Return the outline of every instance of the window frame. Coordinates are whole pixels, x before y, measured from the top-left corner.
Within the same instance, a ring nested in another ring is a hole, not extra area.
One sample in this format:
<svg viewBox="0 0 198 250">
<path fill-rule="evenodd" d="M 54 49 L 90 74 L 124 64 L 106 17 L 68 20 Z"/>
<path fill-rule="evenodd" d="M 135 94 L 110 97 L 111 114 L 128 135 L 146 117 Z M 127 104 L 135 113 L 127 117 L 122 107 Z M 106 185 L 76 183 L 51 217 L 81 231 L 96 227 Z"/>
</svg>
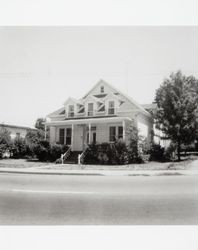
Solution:
<svg viewBox="0 0 198 250">
<path fill-rule="evenodd" d="M 59 143 L 62 145 L 66 144 L 65 143 L 65 128 L 59 128 Z M 61 135 L 61 130 L 63 133 L 63 135 Z"/>
<path fill-rule="evenodd" d="M 94 114 L 94 103 L 93 102 L 89 102 L 87 105 L 87 116 L 93 116 Z M 90 105 L 92 105 L 92 110 L 89 110 Z"/>
<path fill-rule="evenodd" d="M 74 117 L 75 115 L 75 111 L 74 104 L 70 104 L 69 106 L 68 104 L 68 117 Z M 73 110 L 72 111 L 70 110 L 71 106 Z"/>
<path fill-rule="evenodd" d="M 114 115 L 115 113 L 115 101 L 113 100 L 109 100 L 108 103 L 108 115 Z M 113 103 L 113 107 L 111 107 L 110 103 Z M 113 112 L 110 111 L 114 110 L 113 111 Z"/>
<path fill-rule="evenodd" d="M 115 142 L 116 140 L 116 126 L 112 126 L 114 125 L 110 126 L 109 127 L 109 142 Z M 111 130 L 114 129 L 114 134 L 115 135 L 111 134 Z M 113 139 L 112 140 L 112 138 L 113 138 Z"/>
<path fill-rule="evenodd" d="M 123 139 L 123 126 L 118 126 L 118 139 Z M 121 128 L 121 132 L 120 134 L 120 130 Z"/>
<path fill-rule="evenodd" d="M 71 145 L 72 143 L 72 128 L 66 128 L 66 134 L 65 132 L 66 136 L 66 139 L 65 144 L 67 145 Z M 69 144 L 68 142 L 68 138 L 70 142 Z M 68 133 L 68 129 L 70 132 L 71 133 Z"/>
</svg>

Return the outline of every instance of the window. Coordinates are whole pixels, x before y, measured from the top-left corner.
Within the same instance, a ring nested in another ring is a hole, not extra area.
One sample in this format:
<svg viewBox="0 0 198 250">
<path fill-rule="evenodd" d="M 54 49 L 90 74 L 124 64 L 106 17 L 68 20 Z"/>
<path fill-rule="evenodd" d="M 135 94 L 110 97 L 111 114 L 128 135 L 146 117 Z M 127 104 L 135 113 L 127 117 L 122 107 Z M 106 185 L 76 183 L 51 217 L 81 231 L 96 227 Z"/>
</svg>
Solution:
<svg viewBox="0 0 198 250">
<path fill-rule="evenodd" d="M 116 128 L 117 127 L 113 126 L 109 128 L 109 140 L 110 142 L 114 142 L 116 139 Z"/>
<path fill-rule="evenodd" d="M 93 103 L 88 103 L 88 116 L 93 116 Z"/>
<path fill-rule="evenodd" d="M 16 138 L 20 138 L 20 133 L 16 133 Z"/>
<path fill-rule="evenodd" d="M 65 129 L 60 129 L 59 132 L 59 143 L 63 145 L 64 143 L 65 133 Z"/>
<path fill-rule="evenodd" d="M 71 145 L 72 131 L 72 129 L 71 128 L 67 128 L 66 131 L 66 145 Z"/>
<path fill-rule="evenodd" d="M 123 139 L 123 128 L 124 127 L 120 126 L 118 128 L 118 139 Z"/>
<path fill-rule="evenodd" d="M 115 105 L 114 101 L 109 101 L 109 105 L 108 114 L 111 114 L 109 115 L 115 114 Z"/>
<path fill-rule="evenodd" d="M 104 86 L 101 86 L 100 91 L 102 93 L 104 93 Z"/>
<path fill-rule="evenodd" d="M 68 117 L 74 117 L 74 105 L 69 105 L 68 110 Z"/>
<path fill-rule="evenodd" d="M 96 144 L 96 132 L 93 132 L 93 144 Z"/>
</svg>

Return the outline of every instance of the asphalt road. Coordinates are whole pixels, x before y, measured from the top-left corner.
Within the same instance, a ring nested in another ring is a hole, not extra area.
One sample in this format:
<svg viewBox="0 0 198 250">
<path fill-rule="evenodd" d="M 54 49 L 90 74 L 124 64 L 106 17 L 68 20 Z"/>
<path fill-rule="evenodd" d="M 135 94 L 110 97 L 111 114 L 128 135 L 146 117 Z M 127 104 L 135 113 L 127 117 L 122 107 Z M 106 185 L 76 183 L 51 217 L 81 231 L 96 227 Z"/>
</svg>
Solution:
<svg viewBox="0 0 198 250">
<path fill-rule="evenodd" d="M 175 225 L 198 224 L 198 176 L 137 176 L 86 176 L 42 175 L 18 174 L 0 174 L 0 224 L 3 225 L 128 225 L 160 225 Z"/>
</svg>

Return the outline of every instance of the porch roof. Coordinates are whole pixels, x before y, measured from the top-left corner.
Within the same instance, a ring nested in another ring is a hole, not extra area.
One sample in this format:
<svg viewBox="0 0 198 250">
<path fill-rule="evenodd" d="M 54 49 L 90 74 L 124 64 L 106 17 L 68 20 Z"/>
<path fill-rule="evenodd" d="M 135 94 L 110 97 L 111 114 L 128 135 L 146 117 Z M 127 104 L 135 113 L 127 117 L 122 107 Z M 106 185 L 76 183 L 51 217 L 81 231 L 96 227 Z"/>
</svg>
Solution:
<svg viewBox="0 0 198 250">
<path fill-rule="evenodd" d="M 88 124 L 93 123 L 91 124 L 100 123 L 104 123 L 117 122 L 128 121 L 132 121 L 132 119 L 128 117 L 121 117 L 115 116 L 111 117 L 107 116 L 108 117 L 92 117 L 84 119 L 83 118 L 75 119 L 76 118 L 72 119 L 59 121 L 56 121 L 46 122 L 46 126 L 56 126 L 60 125 L 77 124 Z"/>
</svg>

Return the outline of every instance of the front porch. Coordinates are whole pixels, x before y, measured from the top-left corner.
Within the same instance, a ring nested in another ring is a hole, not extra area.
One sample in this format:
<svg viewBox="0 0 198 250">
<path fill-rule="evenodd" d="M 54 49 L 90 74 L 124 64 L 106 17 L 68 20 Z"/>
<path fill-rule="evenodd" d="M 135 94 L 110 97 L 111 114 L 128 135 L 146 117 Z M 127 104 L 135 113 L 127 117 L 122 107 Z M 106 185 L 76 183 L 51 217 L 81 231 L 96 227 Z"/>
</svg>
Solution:
<svg viewBox="0 0 198 250">
<path fill-rule="evenodd" d="M 104 118 L 97 118 L 77 119 L 73 119 L 61 121 L 51 122 L 46 124 L 50 129 L 50 143 L 59 143 L 71 146 L 71 151 L 84 151 L 87 145 L 93 143 L 102 143 L 106 142 L 110 143 L 115 141 L 117 139 L 121 138 L 126 142 L 126 129 L 127 125 L 133 121 L 127 117 L 106 117 Z"/>
</svg>

